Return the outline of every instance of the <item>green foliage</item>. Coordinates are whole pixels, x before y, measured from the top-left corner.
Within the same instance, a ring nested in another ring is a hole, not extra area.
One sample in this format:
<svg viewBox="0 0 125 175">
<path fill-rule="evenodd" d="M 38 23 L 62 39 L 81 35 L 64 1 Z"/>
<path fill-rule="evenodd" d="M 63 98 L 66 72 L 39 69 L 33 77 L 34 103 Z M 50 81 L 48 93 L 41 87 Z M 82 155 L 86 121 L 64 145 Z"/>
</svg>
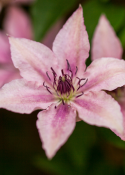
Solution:
<svg viewBox="0 0 125 175">
<path fill-rule="evenodd" d="M 68 175 L 70 174 L 75 175 L 77 174 L 82 175 L 86 170 L 86 166 L 88 162 L 88 158 L 90 151 L 90 150 L 95 142 L 96 138 L 94 130 L 94 128 L 87 124 L 82 121 L 80 122 L 78 122 L 76 127 L 73 133 L 70 137 L 66 143 L 57 153 L 54 158 L 50 161 L 45 158 L 38 156 L 35 161 L 36 166 L 43 170 L 47 172 L 47 171 L 55 174 L 64 175 Z"/>
<path fill-rule="evenodd" d="M 108 19 L 115 30 L 117 32 L 119 31 L 122 26 L 124 22 L 125 16 L 125 11 L 124 7 L 120 6 L 121 5 L 116 5 L 110 2 L 105 3 L 98 0 L 90 0 L 83 4 L 83 10 L 85 22 L 86 28 L 89 36 L 89 40 L 91 41 L 94 31 L 98 23 L 99 18 L 101 14 L 105 14 Z"/>
<path fill-rule="evenodd" d="M 38 41 L 41 41 L 45 34 L 48 30 L 56 21 L 62 17 L 67 13 L 76 5 L 77 1 L 75 0 L 69 0 L 67 3 L 67 0 L 36 0 L 34 4 L 33 4 L 31 8 L 31 12 L 33 23 L 35 35 L 35 39 Z"/>
<path fill-rule="evenodd" d="M 123 48 L 125 48 L 125 23 L 124 26 L 118 35 L 119 37 Z"/>
<path fill-rule="evenodd" d="M 102 138 L 104 138 L 110 143 L 111 143 L 117 147 L 124 149 L 125 149 L 125 141 L 121 140 L 120 137 L 119 137 L 110 130 L 106 128 L 100 127 L 101 128 L 97 128 L 98 133 L 102 134 L 100 135 L 104 137 Z"/>
</svg>

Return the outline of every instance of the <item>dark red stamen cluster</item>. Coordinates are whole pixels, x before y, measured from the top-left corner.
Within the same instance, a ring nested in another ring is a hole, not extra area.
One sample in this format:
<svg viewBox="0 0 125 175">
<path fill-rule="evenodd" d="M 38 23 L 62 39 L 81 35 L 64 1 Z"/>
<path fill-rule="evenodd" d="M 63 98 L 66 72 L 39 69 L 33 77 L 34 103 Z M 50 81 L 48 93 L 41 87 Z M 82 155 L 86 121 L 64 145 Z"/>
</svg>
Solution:
<svg viewBox="0 0 125 175">
<path fill-rule="evenodd" d="M 67 74 L 64 74 L 63 69 L 62 72 L 62 78 L 60 75 L 58 82 L 57 91 L 61 93 L 62 94 L 66 94 L 66 93 L 70 94 L 70 91 L 73 90 L 74 92 L 74 88 L 72 84 L 72 77 Z"/>
<path fill-rule="evenodd" d="M 53 75 L 54 78 L 53 83 L 53 87 L 59 97 L 59 94 L 64 95 L 62 94 L 66 94 L 67 96 L 67 98 L 70 94 L 71 90 L 74 91 L 75 91 L 75 89 L 73 85 L 72 78 L 73 80 L 73 73 L 72 71 L 69 63 L 67 59 L 66 62 L 67 60 L 67 70 L 70 72 L 67 74 L 65 74 L 62 68 L 62 71 L 61 69 L 62 75 L 62 77 L 61 75 L 57 81 L 57 75 L 53 68 L 51 66 L 51 68 Z M 76 89 L 77 91 L 87 83 L 88 79 L 84 78 L 80 79 L 81 78 L 76 77 L 78 80 L 78 88 Z M 52 94 L 49 87 L 45 85 L 45 83 L 44 81 L 43 86 L 46 87 L 47 91 Z M 77 98 L 83 95 L 85 93 L 81 92 L 81 94 L 77 95 L 76 98 Z M 51 79 L 48 74 L 48 72 L 46 72 L 46 74 L 49 80 L 51 81 Z M 76 70 L 75 75 L 75 77 L 78 71 L 78 68 L 76 66 Z M 62 99 L 63 104 L 64 104 L 64 100 Z M 81 82 L 83 81 L 84 81 L 82 85 Z"/>
</svg>

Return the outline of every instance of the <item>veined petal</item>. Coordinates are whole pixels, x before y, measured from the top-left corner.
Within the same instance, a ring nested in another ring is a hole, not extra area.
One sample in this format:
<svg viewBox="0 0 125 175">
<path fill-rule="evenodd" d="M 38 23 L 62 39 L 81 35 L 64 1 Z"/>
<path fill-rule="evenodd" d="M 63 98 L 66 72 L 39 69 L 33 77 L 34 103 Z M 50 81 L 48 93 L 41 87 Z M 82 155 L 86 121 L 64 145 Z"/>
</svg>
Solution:
<svg viewBox="0 0 125 175">
<path fill-rule="evenodd" d="M 30 113 L 35 110 L 38 109 L 44 109 L 48 107 L 55 100 L 53 95 L 48 92 L 42 85 L 42 87 L 38 87 L 38 86 L 34 84 L 34 86 L 31 82 L 27 82 L 22 79 L 16 79 L 18 80 L 14 80 L 9 83 L 4 85 L 0 90 L 0 108 L 4 108 L 11 111 L 15 112 L 24 113 Z"/>
<path fill-rule="evenodd" d="M 123 134 L 123 116 L 121 112 L 121 109 L 118 103 L 109 95 L 103 91 L 99 91 L 101 92 L 90 92 L 74 100 L 74 105 L 78 112 L 79 118 L 92 125 L 96 125 L 98 126 L 110 128 L 111 130 L 117 134 Z"/>
<path fill-rule="evenodd" d="M 105 16 L 106 15 L 102 15 L 100 18 L 99 23 L 95 31 L 92 43 L 92 60 L 94 60 L 103 57 L 112 57 L 121 59 L 123 50 L 122 51 L 122 47 L 120 41 L 116 35 L 114 30 Z"/>
<path fill-rule="evenodd" d="M 106 58 L 101 58 L 93 61 L 89 67 L 87 69 L 83 77 L 88 79 L 87 83 L 79 90 L 86 92 L 84 91 L 98 91 L 103 89 L 104 90 L 108 90 L 110 91 L 122 86 L 125 84 L 125 61 L 113 58 L 108 58 L 108 57 Z"/>
<path fill-rule="evenodd" d="M 32 27 L 30 19 L 26 13 L 21 8 L 14 6 L 10 6 L 12 7 L 7 8 L 7 11 L 4 22 L 4 28 L 7 33 L 8 34 L 15 37 L 24 38 L 30 39 L 33 38 L 33 34 Z"/>
<path fill-rule="evenodd" d="M 36 81 L 41 85 L 43 85 L 44 80 L 47 84 L 47 81 L 50 85 L 52 84 L 50 80 L 47 75 L 47 72 L 51 79 L 53 79 L 51 68 L 52 66 L 57 72 L 58 70 L 57 61 L 52 51 L 48 48 L 40 43 L 26 39 L 22 39 L 10 37 L 9 39 L 11 47 L 11 54 L 13 62 L 15 67 L 19 69 L 21 73 L 21 76 L 25 79 L 29 81 Z"/>
<path fill-rule="evenodd" d="M 67 70 L 67 64 L 66 59 L 69 61 L 71 68 L 74 74 L 75 74 L 76 70 L 76 66 L 77 66 L 79 71 L 78 72 L 79 75 L 83 74 L 84 71 L 86 67 L 85 64 L 85 62 L 89 55 L 89 51 L 90 47 L 88 38 L 88 34 L 87 34 L 85 25 L 84 24 L 83 16 L 82 7 L 80 6 L 67 21 L 63 27 L 57 35 L 53 44 L 53 50 L 56 56 L 59 60 L 60 62 L 61 68 Z"/>
<path fill-rule="evenodd" d="M 41 111 L 38 115 L 37 126 L 40 136 L 41 139 L 43 143 L 43 150 L 44 148 L 47 156 L 47 157 L 51 159 L 56 153 L 59 148 L 65 143 L 70 135 L 73 131 L 75 127 L 76 119 L 76 110 L 66 104 L 65 105 L 61 104 L 55 108 L 55 105 L 51 105 L 47 110 Z"/>
</svg>

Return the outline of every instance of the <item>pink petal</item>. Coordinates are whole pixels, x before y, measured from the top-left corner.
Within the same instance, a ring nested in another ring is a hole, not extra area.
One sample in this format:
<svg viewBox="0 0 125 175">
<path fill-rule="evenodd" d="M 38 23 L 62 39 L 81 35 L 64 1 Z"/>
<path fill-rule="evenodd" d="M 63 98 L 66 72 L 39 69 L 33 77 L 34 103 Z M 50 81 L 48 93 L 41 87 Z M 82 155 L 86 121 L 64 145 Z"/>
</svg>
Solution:
<svg viewBox="0 0 125 175">
<path fill-rule="evenodd" d="M 39 86 L 30 82 L 26 82 L 22 79 L 16 79 L 18 80 L 14 80 L 9 83 L 4 85 L 0 90 L 0 108 L 4 108 L 15 112 L 24 113 L 30 113 L 35 110 L 38 109 L 46 108 L 47 107 L 53 102 L 54 102 L 54 96 L 47 91 L 43 86 L 39 87 Z"/>
<path fill-rule="evenodd" d="M 114 30 L 109 22 L 105 16 L 106 15 L 102 15 L 100 18 L 99 23 L 95 31 L 92 43 L 92 60 L 94 60 L 103 57 L 112 57 L 121 59 L 123 50 L 122 51 L 122 47 L 120 41 L 116 35 Z"/>
<path fill-rule="evenodd" d="M 0 64 L 9 63 L 11 62 L 10 53 L 10 51 L 8 39 L 4 32 L 0 31 Z"/>
<path fill-rule="evenodd" d="M 13 37 L 18 37 L 30 39 L 33 38 L 33 33 L 30 19 L 26 13 L 21 8 L 14 6 L 12 6 L 7 9 L 7 11 L 6 16 L 4 22 L 4 28 L 6 32 L 10 35 L 15 36 Z"/>
<path fill-rule="evenodd" d="M 21 39 L 10 37 L 9 39 L 11 47 L 11 53 L 13 62 L 15 67 L 20 69 L 21 75 L 21 76 L 25 78 L 26 80 L 31 81 L 35 81 L 39 82 L 40 85 L 43 85 L 44 80 L 47 84 L 47 81 L 50 85 L 53 81 L 51 82 L 48 77 L 47 75 L 47 71 L 52 81 L 53 77 L 51 67 L 57 71 L 57 61 L 54 55 L 50 49 L 40 43 L 33 41 L 25 39 Z"/>
<path fill-rule="evenodd" d="M 41 139 L 43 143 L 43 149 L 45 149 L 47 157 L 51 159 L 56 153 L 59 148 L 65 143 L 73 131 L 75 127 L 76 119 L 76 111 L 71 107 L 66 104 L 65 105 L 61 104 L 55 108 L 55 105 L 51 105 L 48 109 L 43 111 L 38 114 L 37 126 L 40 136 Z"/>
<path fill-rule="evenodd" d="M 66 59 L 69 61 L 71 68 L 74 74 L 75 74 L 76 70 L 76 66 L 77 66 L 79 71 L 78 70 L 79 75 L 83 74 L 84 69 L 85 71 L 86 65 L 85 67 L 85 62 L 89 55 L 89 51 L 90 47 L 88 37 L 84 23 L 83 16 L 82 7 L 80 6 L 73 14 L 68 20 L 60 31 L 57 35 L 55 40 L 53 44 L 53 50 L 56 56 L 59 59 L 62 69 L 64 69 L 64 67 L 67 71 L 67 66 Z"/>
<path fill-rule="evenodd" d="M 21 77 L 18 70 L 13 67 L 12 65 L 7 65 L 9 66 L 3 67 L 0 69 L 0 87 L 1 87 L 5 84 L 15 79 L 17 79 L 21 78 Z"/>
<path fill-rule="evenodd" d="M 92 125 L 96 125 L 98 126 L 110 128 L 113 132 L 121 134 L 123 134 L 123 118 L 119 104 L 109 95 L 106 93 L 102 91 L 98 92 L 90 92 L 74 100 L 74 105 L 78 112 L 79 117 L 86 122 Z"/>
<path fill-rule="evenodd" d="M 88 80 L 86 84 L 81 88 L 81 91 L 98 91 L 104 89 L 104 90 L 108 90 L 110 91 L 122 86 L 125 84 L 125 61 L 113 58 L 103 58 L 95 60 L 94 60 L 91 64 L 87 69 L 85 73 L 83 78 L 88 78 Z"/>
</svg>

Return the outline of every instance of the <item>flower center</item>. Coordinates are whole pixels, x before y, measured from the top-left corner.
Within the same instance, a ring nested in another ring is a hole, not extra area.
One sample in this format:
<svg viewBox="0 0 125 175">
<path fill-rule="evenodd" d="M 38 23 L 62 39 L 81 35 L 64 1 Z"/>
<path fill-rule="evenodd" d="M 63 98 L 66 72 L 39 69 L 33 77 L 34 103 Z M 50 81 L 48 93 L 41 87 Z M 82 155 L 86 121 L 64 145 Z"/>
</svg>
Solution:
<svg viewBox="0 0 125 175">
<path fill-rule="evenodd" d="M 83 78 L 81 79 L 77 77 L 76 76 L 78 70 L 77 66 L 76 69 L 75 76 L 78 80 L 77 84 L 74 87 L 73 82 L 73 73 L 72 71 L 69 63 L 67 59 L 66 62 L 67 60 L 67 66 L 68 74 L 64 73 L 63 69 L 61 70 L 62 76 L 58 76 L 60 77 L 57 79 L 57 75 L 53 68 L 51 66 L 51 68 L 53 75 L 54 79 L 53 83 L 53 87 L 57 95 L 57 99 L 58 97 L 59 101 L 62 101 L 64 105 L 64 103 L 69 101 L 75 97 L 77 98 L 83 95 L 84 93 L 82 92 L 78 93 L 79 89 L 87 83 L 88 79 Z M 48 91 L 48 92 L 52 94 L 50 88 L 44 84 L 46 83 L 44 81 L 43 85 Z M 49 80 L 51 81 L 50 77 L 49 76 L 47 71 L 46 74 Z M 82 85 L 81 82 L 84 81 L 84 82 Z"/>
<path fill-rule="evenodd" d="M 74 90 L 74 88 L 72 84 L 72 80 L 71 76 L 67 75 L 69 74 L 64 74 L 63 69 L 62 71 L 62 77 L 60 76 L 58 81 L 57 90 L 57 91 L 61 93 L 61 95 L 64 94 L 68 94 L 69 95 L 71 90 L 75 91 Z"/>
</svg>

